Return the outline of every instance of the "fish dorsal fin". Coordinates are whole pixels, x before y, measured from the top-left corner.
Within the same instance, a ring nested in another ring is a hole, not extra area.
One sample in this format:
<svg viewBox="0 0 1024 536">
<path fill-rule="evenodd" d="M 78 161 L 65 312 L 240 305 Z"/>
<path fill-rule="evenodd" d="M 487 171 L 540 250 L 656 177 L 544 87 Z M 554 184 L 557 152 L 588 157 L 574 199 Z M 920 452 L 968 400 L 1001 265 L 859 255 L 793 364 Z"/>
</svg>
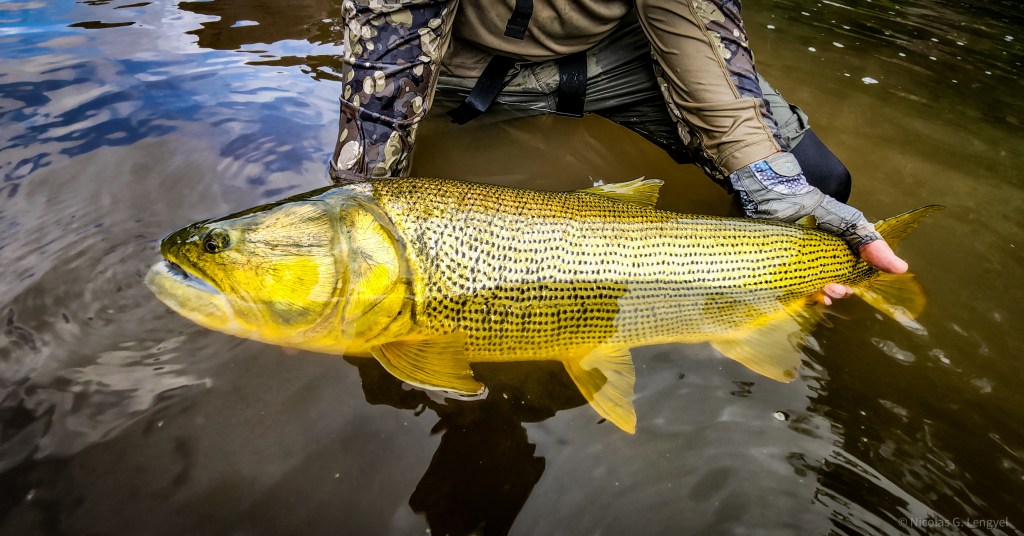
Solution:
<svg viewBox="0 0 1024 536">
<path fill-rule="evenodd" d="M 431 338 L 393 341 L 371 349 L 371 355 L 377 359 L 386 370 L 397 378 L 412 385 L 430 390 L 445 390 L 464 395 L 478 395 L 483 393 L 485 387 L 475 380 L 464 351 L 464 335 L 460 332 Z"/>
<path fill-rule="evenodd" d="M 580 191 L 612 198 L 624 202 L 652 207 L 656 204 L 660 187 L 665 183 L 659 179 L 648 179 L 641 177 L 628 182 L 607 184 L 581 190 Z"/>
<path fill-rule="evenodd" d="M 854 292 L 869 304 L 898 322 L 905 327 L 921 334 L 926 329 L 914 320 L 923 311 L 926 301 L 926 296 L 923 288 L 914 275 L 909 273 L 899 274 L 882 273 L 862 285 L 854 287 Z"/>
<path fill-rule="evenodd" d="M 816 217 L 813 215 L 808 215 L 801 218 L 795 222 L 795 224 L 802 227 L 813 228 L 817 228 L 818 224 Z"/>
<path fill-rule="evenodd" d="M 803 356 L 801 351 L 808 333 L 822 318 L 820 308 L 804 302 L 790 307 L 765 321 L 759 321 L 740 333 L 725 339 L 711 341 L 711 345 L 725 356 L 738 362 L 755 372 L 777 381 L 787 383 L 795 379 Z"/>
<path fill-rule="evenodd" d="M 946 207 L 939 205 L 928 205 L 875 223 L 875 228 L 892 248 L 895 249 L 898 243 L 918 226 L 924 217 L 944 209 Z"/>
<path fill-rule="evenodd" d="M 570 376 L 581 392 L 597 413 L 628 433 L 634 434 L 636 430 L 636 413 L 632 402 L 634 390 L 635 373 L 631 356 L 628 348 L 618 347 L 599 347 L 582 356 L 565 360 L 564 364 Z"/>
</svg>

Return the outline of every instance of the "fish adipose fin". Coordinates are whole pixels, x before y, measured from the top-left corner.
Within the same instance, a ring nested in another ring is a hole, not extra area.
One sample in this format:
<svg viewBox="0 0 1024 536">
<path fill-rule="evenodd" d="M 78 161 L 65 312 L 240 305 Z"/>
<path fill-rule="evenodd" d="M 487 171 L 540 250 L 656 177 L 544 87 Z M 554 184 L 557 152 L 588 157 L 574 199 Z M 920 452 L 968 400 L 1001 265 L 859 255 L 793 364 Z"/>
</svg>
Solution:
<svg viewBox="0 0 1024 536">
<path fill-rule="evenodd" d="M 597 413 L 623 430 L 631 434 L 635 433 L 637 420 L 633 402 L 635 375 L 632 359 L 628 348 L 618 347 L 598 347 L 580 358 L 572 358 L 564 360 L 564 365 L 570 376 L 581 392 Z"/>
<path fill-rule="evenodd" d="M 659 179 L 647 179 L 642 177 L 628 182 L 607 184 L 581 190 L 580 191 L 612 198 L 621 201 L 651 207 L 655 206 L 658 198 L 660 187 L 665 183 Z"/>
<path fill-rule="evenodd" d="M 802 303 L 793 306 L 767 320 L 752 325 L 737 336 L 733 336 L 726 339 L 711 341 L 711 345 L 725 356 L 738 362 L 755 372 L 777 381 L 787 383 L 795 379 L 803 356 L 801 350 L 811 329 L 823 319 L 820 308 L 811 304 Z"/>
<path fill-rule="evenodd" d="M 413 340 L 402 340 L 386 343 L 371 350 L 371 355 L 378 360 L 386 370 L 400 380 L 421 388 L 432 390 L 444 390 L 463 395 L 478 395 L 484 392 L 484 386 L 475 380 L 464 350 L 464 335 L 460 332 L 433 338 Z"/>
</svg>

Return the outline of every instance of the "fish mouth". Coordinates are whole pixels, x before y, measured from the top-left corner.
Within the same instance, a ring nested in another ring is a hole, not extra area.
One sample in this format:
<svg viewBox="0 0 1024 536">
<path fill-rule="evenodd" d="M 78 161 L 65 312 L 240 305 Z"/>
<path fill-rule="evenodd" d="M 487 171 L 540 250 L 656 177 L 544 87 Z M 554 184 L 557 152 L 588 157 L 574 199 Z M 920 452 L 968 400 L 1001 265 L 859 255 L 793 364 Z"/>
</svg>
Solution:
<svg viewBox="0 0 1024 536">
<path fill-rule="evenodd" d="M 172 261 L 165 260 L 154 264 L 145 276 L 145 284 L 159 300 L 179 314 L 202 326 L 215 330 L 229 332 L 236 327 L 232 308 L 228 296 L 220 292 L 204 279 Z"/>
<path fill-rule="evenodd" d="M 220 291 L 197 274 L 189 272 L 180 265 L 172 260 L 165 260 L 163 262 L 167 275 L 182 283 L 198 290 L 212 294 L 220 294 Z"/>
<path fill-rule="evenodd" d="M 173 261 L 165 260 L 153 266 L 150 270 L 160 272 L 160 275 L 170 278 L 176 282 L 189 286 L 191 289 L 209 294 L 220 294 L 220 292 L 208 282 L 199 275 L 189 271 Z"/>
</svg>

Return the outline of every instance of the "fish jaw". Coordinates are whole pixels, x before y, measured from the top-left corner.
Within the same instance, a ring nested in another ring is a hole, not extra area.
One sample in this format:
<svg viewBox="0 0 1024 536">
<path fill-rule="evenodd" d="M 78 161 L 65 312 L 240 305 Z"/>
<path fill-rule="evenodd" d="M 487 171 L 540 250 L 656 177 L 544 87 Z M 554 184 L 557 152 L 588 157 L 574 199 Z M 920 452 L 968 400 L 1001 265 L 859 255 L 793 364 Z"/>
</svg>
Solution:
<svg viewBox="0 0 1024 536">
<path fill-rule="evenodd" d="M 238 335 L 240 330 L 226 296 L 196 274 L 190 273 L 177 264 L 169 261 L 163 261 L 152 265 L 145 278 L 145 283 L 157 298 L 177 313 L 206 328 Z"/>
</svg>

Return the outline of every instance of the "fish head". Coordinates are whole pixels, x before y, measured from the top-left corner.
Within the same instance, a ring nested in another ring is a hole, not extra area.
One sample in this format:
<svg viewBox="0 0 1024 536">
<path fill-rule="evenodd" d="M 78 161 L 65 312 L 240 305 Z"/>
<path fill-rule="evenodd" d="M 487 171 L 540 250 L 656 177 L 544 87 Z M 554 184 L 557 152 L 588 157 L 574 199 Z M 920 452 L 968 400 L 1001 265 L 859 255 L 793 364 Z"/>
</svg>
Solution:
<svg viewBox="0 0 1024 536">
<path fill-rule="evenodd" d="M 179 314 L 207 328 L 239 336 L 277 344 L 294 345 L 330 313 L 337 299 L 340 279 L 336 227 L 328 203 L 314 198 L 266 205 L 214 220 L 200 221 L 170 234 L 161 242 L 161 252 L 165 260 L 153 266 L 146 277 L 146 283 L 158 298 Z"/>
<path fill-rule="evenodd" d="M 370 340 L 398 334 L 408 326 L 410 276 L 400 240 L 390 219 L 373 200 L 366 184 L 326 188 L 220 218 L 196 223 L 170 234 L 160 243 L 164 261 L 153 266 L 145 281 L 158 298 L 179 314 L 207 328 L 250 339 L 339 355 Z"/>
</svg>

